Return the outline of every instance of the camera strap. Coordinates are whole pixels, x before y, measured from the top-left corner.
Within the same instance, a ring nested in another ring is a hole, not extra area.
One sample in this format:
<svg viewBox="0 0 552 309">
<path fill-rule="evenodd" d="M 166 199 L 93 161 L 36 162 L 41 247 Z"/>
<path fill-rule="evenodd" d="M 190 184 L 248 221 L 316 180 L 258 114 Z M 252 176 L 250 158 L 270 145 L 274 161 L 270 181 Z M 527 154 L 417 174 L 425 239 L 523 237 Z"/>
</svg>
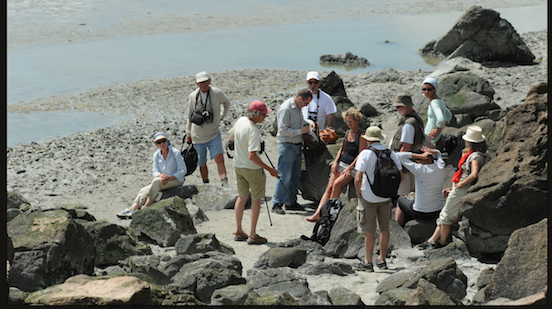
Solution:
<svg viewBox="0 0 552 309">
<path fill-rule="evenodd" d="M 210 92 L 211 89 L 210 86 L 206 96 L 205 103 L 201 98 L 201 103 L 202 107 L 201 112 L 205 111 L 207 106 L 207 102 L 208 100 L 211 104 Z M 201 91 L 198 91 L 197 95 L 196 96 L 195 110 L 197 111 L 197 106 L 198 102 L 200 99 L 201 95 Z"/>
</svg>

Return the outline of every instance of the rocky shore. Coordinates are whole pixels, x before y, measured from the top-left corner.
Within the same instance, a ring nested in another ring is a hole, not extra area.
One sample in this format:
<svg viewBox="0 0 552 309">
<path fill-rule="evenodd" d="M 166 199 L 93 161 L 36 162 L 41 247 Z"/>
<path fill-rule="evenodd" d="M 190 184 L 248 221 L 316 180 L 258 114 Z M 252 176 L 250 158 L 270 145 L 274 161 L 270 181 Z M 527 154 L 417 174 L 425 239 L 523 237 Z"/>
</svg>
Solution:
<svg viewBox="0 0 552 309">
<path fill-rule="evenodd" d="M 198 172 L 186 178 L 185 185 L 191 189 L 183 194 L 183 200 L 167 199 L 154 210 L 166 215 L 168 209 L 177 209 L 179 213 L 189 212 L 194 230 L 180 230 L 186 240 L 170 240 L 152 235 L 136 220 L 119 220 L 114 214 L 130 205 L 139 189 L 151 180 L 151 138 L 156 131 L 165 131 L 175 147 L 180 148 L 185 130 L 186 97 L 195 87 L 192 75 L 174 78 L 149 80 L 100 87 L 78 94 L 40 98 L 24 104 L 8 106 L 8 112 L 48 111 L 66 109 L 131 115 L 133 119 L 90 132 L 10 147 L 6 151 L 7 191 L 18 193 L 21 198 L 15 207 L 8 206 L 8 222 L 51 209 L 55 218 L 71 217 L 93 235 L 99 222 L 119 231 L 110 233 L 122 236 L 137 233 L 151 240 L 125 240 L 133 246 L 118 259 L 94 261 L 82 256 L 83 273 L 98 276 L 106 274 L 163 273 L 155 280 L 137 276 L 152 285 L 161 285 L 160 276 L 184 286 L 196 285 L 195 295 L 175 293 L 175 286 L 163 291 L 170 304 L 222 304 L 229 295 L 245 295 L 259 304 L 263 303 L 259 297 L 269 295 L 273 299 L 263 304 L 321 305 L 397 304 L 399 288 L 413 288 L 406 283 L 393 281 L 407 269 L 418 278 L 416 297 L 409 294 L 411 304 L 428 304 L 423 293 L 440 284 L 430 279 L 437 273 L 428 271 L 428 262 L 439 261 L 439 266 L 432 265 L 447 274 L 447 293 L 452 305 L 483 303 L 505 296 L 495 290 L 506 290 L 498 278 L 491 280 L 495 271 L 505 278 L 507 273 L 522 273 L 516 267 L 516 254 L 530 249 L 518 237 L 528 237 L 547 227 L 547 219 L 514 234 L 504 230 L 478 238 L 492 238 L 498 243 L 496 251 L 511 264 L 500 267 L 493 261 L 478 259 L 474 252 L 484 253 L 481 245 L 473 247 L 456 232 L 453 245 L 440 253 L 427 253 L 413 248 L 416 227 L 405 230 L 393 224 L 394 246 L 389 257 L 390 270 L 371 273 L 356 273 L 349 267 L 358 256 L 356 244 L 347 227 L 351 217 L 339 215 L 344 230 L 339 230 L 339 238 L 348 239 L 348 254 L 338 250 L 338 235 L 324 249 L 297 241 L 301 234 L 310 235 L 313 225 L 303 219 L 313 213 L 316 204 L 303 198 L 298 201 L 308 206 L 307 211 L 290 212 L 283 217 L 271 213 L 270 222 L 263 204 L 258 232 L 269 239 L 267 246 L 251 246 L 231 241 L 234 224 L 233 210 L 226 207 L 236 193 L 213 185 L 203 185 Z M 506 114 L 527 102 L 529 89 L 548 79 L 547 30 L 520 34 L 539 64 L 520 66 L 488 63 L 484 66 L 467 60 L 442 74 L 441 78 L 460 73 L 470 73 L 487 82 L 494 91 L 492 102 L 502 111 L 499 116 L 474 119 L 493 140 L 493 156 L 519 150 L 517 173 L 541 159 L 535 151 L 548 139 L 531 140 L 531 149 L 505 143 L 530 140 L 528 131 L 521 137 L 509 132 L 510 140 L 502 140 Z M 412 94 L 416 110 L 421 111 L 427 106 L 420 91 L 420 83 L 431 71 L 401 71 L 387 68 L 373 74 L 340 74 L 348 100 L 356 107 L 371 106 L 378 113 L 368 118 L 369 124 L 381 125 L 387 143 L 395 130 L 398 118 L 391 104 L 397 94 L 404 92 Z M 209 72 L 214 86 L 223 89 L 234 105 L 221 126 L 224 143 L 228 131 L 250 101 L 260 98 L 273 110 L 304 85 L 305 71 L 259 70 Z M 226 286 L 218 291 L 185 281 L 185 263 L 202 270 L 193 276 L 212 275 L 207 269 L 217 269 L 227 277 Z M 275 117 L 272 113 L 260 126 L 267 148 L 267 155 L 277 163 L 277 141 L 271 133 Z M 511 184 L 518 179 L 514 180 L 487 177 L 480 181 L 470 200 L 472 206 L 484 202 L 475 192 L 485 195 L 500 183 Z M 190 253 L 198 241 L 187 236 L 199 234 L 203 242 L 215 243 L 211 249 L 220 253 Z M 282 277 L 293 288 L 263 287 L 264 276 Z M 133 285 L 137 300 L 147 285 L 132 279 L 123 279 L 113 286 Z M 471 217 L 468 237 L 477 237 L 477 218 Z M 75 276 L 67 283 L 82 287 L 89 280 Z M 225 159 L 231 185 L 235 188 L 231 160 Z M 268 179 L 267 196 L 271 196 L 276 180 Z M 451 127 L 445 133 L 457 135 L 464 126 Z M 540 125 L 530 128 L 542 128 L 542 118 L 523 120 Z M 217 179 L 216 169 L 210 165 L 210 179 Z M 281 259 L 286 267 L 274 266 L 274 259 Z M 532 187 L 521 193 L 543 193 Z M 20 258 L 25 249 L 14 243 Z M 540 99 L 539 104 L 534 114 L 543 113 Z M 530 184 L 543 182 L 527 176 Z M 45 304 L 38 296 L 34 295 L 35 303 Z M 74 210 L 59 214 L 60 207 Z M 83 252 L 94 251 L 90 246 L 83 246 Z M 499 162 L 515 161 L 513 155 Z M 250 285 L 244 290 L 238 290 L 245 282 Z M 286 290 L 288 294 L 266 294 Z M 25 294 L 17 301 L 22 302 L 29 294 Z M 246 210 L 244 224 L 250 219 Z M 540 270 L 524 268 L 527 273 Z M 382 298 L 383 293 L 389 299 L 387 304 Z M 56 277 L 56 285 L 65 281 Z M 10 295 L 17 295 L 17 290 L 12 290 Z M 295 259 L 303 254 L 302 262 Z M 146 225 L 155 222 L 148 218 Z M 495 166 L 497 172 L 504 167 Z M 331 72 L 321 72 L 324 77 Z M 253 289 L 257 296 L 250 296 Z M 92 237 L 88 241 L 99 241 Z"/>
</svg>

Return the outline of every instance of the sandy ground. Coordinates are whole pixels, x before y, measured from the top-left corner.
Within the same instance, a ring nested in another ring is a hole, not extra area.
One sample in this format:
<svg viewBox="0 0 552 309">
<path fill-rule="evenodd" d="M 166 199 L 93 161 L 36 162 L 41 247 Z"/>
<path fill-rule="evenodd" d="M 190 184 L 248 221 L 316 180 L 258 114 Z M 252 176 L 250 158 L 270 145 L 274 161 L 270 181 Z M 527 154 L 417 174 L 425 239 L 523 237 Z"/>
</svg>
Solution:
<svg viewBox="0 0 552 309">
<path fill-rule="evenodd" d="M 291 5 L 283 1 L 259 1 L 247 0 L 235 1 L 227 8 L 214 9 L 222 2 L 212 1 L 202 1 L 209 10 L 202 10 L 199 4 L 194 3 L 198 10 L 190 10 L 187 6 L 192 3 L 162 0 L 153 5 L 135 2 L 128 10 L 123 10 L 128 1 L 111 1 L 100 4 L 76 1 L 25 1 L 9 0 L 7 6 L 8 26 L 7 43 L 8 51 L 29 47 L 45 46 L 72 42 L 114 39 L 136 35 L 206 31 L 221 29 L 292 23 L 302 21 L 347 18 L 366 16 L 414 14 L 460 11 L 464 11 L 473 5 L 481 5 L 488 8 L 501 8 L 540 5 L 547 2 L 534 0 L 514 1 L 510 0 L 496 1 L 410 1 L 404 0 L 382 1 L 340 1 L 338 6 L 335 1 L 294 1 Z M 25 178 L 25 169 L 39 171 L 35 177 L 50 179 L 49 173 L 58 166 L 47 166 L 60 161 L 37 160 L 32 153 L 43 147 L 37 145 L 13 147 L 20 160 L 27 163 L 9 163 L 8 170 L 8 190 L 21 189 L 35 206 L 48 207 L 61 203 L 78 202 L 87 206 L 90 213 L 100 220 L 105 220 L 128 227 L 130 220 L 118 220 L 114 214 L 130 203 L 139 189 L 150 180 L 151 155 L 155 149 L 148 142 L 141 142 L 141 152 L 126 160 L 131 161 L 132 171 L 128 166 L 120 167 L 115 159 L 104 174 L 114 178 L 106 182 L 94 181 L 102 175 L 86 171 L 80 179 L 88 177 L 86 186 L 66 174 L 53 180 L 82 186 L 71 194 L 47 196 L 46 192 L 51 184 L 34 184 Z M 253 246 L 233 241 L 232 237 L 235 227 L 234 210 L 211 211 L 206 213 L 210 220 L 197 226 L 198 233 L 215 233 L 218 239 L 233 246 L 237 256 L 242 262 L 245 273 L 252 268 L 259 255 L 277 243 L 311 234 L 314 225 L 304 220 L 314 211 L 315 205 L 299 197 L 299 203 L 308 205 L 307 211 L 291 211 L 283 216 L 267 212 L 266 203 L 262 204 L 257 233 L 269 239 L 268 245 Z M 360 295 L 365 304 L 373 304 L 378 295 L 375 291 L 377 284 L 386 277 L 408 266 L 411 258 L 421 255 L 419 251 L 413 249 L 401 252 L 392 252 L 388 262 L 390 270 L 371 273 L 360 273 L 344 277 L 323 275 L 307 277 L 311 291 L 328 290 L 335 286 L 341 285 Z M 468 299 L 475 293 L 475 281 L 481 270 L 489 266 L 472 259 L 457 261 L 469 279 Z M 267 152 L 273 163 L 277 164 L 277 145 L 274 137 L 266 135 Z M 152 134 L 143 128 L 150 123 L 138 121 L 128 126 L 146 141 Z M 521 84 L 514 100 L 518 103 L 530 85 L 542 81 L 536 80 Z M 102 139 L 102 131 L 75 135 L 84 140 Z M 231 187 L 235 187 L 232 160 L 225 159 Z M 186 184 L 203 185 L 198 171 L 186 179 Z M 209 162 L 211 185 L 218 185 L 215 163 Z M 54 149 L 69 142 L 65 139 L 47 141 L 47 149 Z M 424 76 L 424 72 L 410 72 L 413 88 L 418 86 L 418 81 Z M 272 195 L 277 179 L 268 176 L 266 193 Z M 243 220 L 244 231 L 248 232 L 250 211 L 246 209 Z M 346 86 L 354 86 L 361 78 L 349 77 L 345 80 Z M 304 76 L 304 72 L 287 72 L 275 77 Z M 280 92 L 285 92 L 297 85 L 291 84 L 278 84 Z M 362 96 L 361 90 L 348 94 L 353 101 Z M 175 82 L 191 84 L 191 77 L 182 77 Z M 500 84 L 503 80 L 497 78 L 498 87 L 510 88 L 511 84 Z M 113 145 L 104 141 L 106 156 Z M 102 109 L 101 100 L 96 100 L 97 106 L 88 110 Z M 509 102 L 510 92 L 503 92 L 504 101 Z M 386 130 L 392 130 L 392 121 L 387 119 Z M 284 98 L 272 96 L 271 103 L 280 101 Z M 88 158 L 84 163 L 92 165 L 95 159 Z M 221 79 L 218 86 L 223 89 L 230 89 L 223 84 Z M 176 146 L 180 148 L 179 138 L 174 138 Z M 171 252 L 171 249 L 156 249 L 160 252 Z M 44 106 L 38 101 L 35 108 L 40 109 Z M 116 137 L 117 130 L 106 131 Z M 104 88 L 121 88 L 117 85 L 112 85 Z M 46 152 L 42 158 L 52 156 Z M 295 77 L 286 80 L 303 80 Z M 78 156 L 87 156 L 86 151 Z M 266 87 L 266 91 L 277 91 Z M 61 24 L 55 20 L 65 20 Z M 78 141 L 82 146 L 86 141 Z M 100 183 L 96 187 L 89 184 Z M 351 264 L 356 261 L 346 260 Z"/>
</svg>

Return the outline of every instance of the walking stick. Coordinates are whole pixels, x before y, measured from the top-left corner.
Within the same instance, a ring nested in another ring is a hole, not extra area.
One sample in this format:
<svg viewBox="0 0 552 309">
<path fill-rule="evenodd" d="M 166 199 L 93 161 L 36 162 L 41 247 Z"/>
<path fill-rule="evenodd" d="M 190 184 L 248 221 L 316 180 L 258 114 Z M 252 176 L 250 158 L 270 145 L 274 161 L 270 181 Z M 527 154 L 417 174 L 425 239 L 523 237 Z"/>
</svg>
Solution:
<svg viewBox="0 0 552 309">
<path fill-rule="evenodd" d="M 272 226 L 273 225 L 271 219 L 270 215 L 270 211 L 269 206 L 265 195 L 264 199 L 266 204 L 268 217 L 269 217 L 270 226 Z"/>
</svg>

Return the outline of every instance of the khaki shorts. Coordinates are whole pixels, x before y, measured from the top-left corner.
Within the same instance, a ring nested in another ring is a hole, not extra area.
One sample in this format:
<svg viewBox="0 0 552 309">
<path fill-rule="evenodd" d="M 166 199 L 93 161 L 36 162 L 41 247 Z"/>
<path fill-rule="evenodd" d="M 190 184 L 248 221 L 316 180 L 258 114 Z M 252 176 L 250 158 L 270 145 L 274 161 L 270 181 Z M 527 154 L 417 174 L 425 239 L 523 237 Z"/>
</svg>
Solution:
<svg viewBox="0 0 552 309">
<path fill-rule="evenodd" d="M 411 191 L 415 189 L 415 178 L 413 174 L 405 169 L 403 169 L 403 174 L 404 178 L 399 187 L 397 191 L 398 196 L 403 196 L 408 195 Z"/>
<path fill-rule="evenodd" d="M 389 231 L 389 226 L 391 210 L 391 200 L 385 202 L 377 203 L 371 203 L 367 201 L 364 198 L 360 197 L 358 199 L 358 204 L 356 208 L 357 212 L 357 219 L 358 227 L 357 229 L 359 233 L 369 234 L 370 233 L 375 233 L 376 229 L 377 229 L 376 218 L 380 228 L 381 232 Z"/>
<path fill-rule="evenodd" d="M 251 189 L 251 199 L 263 199 L 265 196 L 265 191 L 266 177 L 262 168 L 256 169 L 238 168 L 234 168 L 235 179 L 239 197 L 245 197 L 249 196 L 249 192 Z"/>
</svg>

